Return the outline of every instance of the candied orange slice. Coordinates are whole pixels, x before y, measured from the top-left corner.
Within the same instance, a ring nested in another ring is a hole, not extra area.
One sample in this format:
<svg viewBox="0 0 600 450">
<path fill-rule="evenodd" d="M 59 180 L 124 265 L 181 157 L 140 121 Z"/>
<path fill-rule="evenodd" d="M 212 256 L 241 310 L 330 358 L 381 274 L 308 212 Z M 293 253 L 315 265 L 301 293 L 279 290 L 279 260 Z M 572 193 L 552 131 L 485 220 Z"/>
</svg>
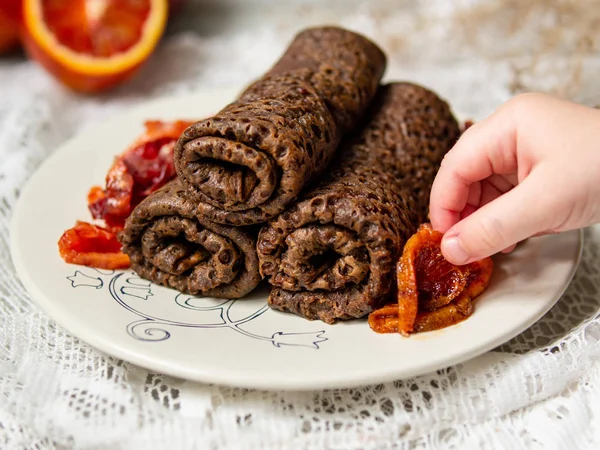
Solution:
<svg viewBox="0 0 600 450">
<path fill-rule="evenodd" d="M 418 332 L 431 331 L 447 327 L 455 324 L 467 318 L 472 314 L 473 310 L 472 300 L 470 296 L 463 292 L 455 301 L 438 309 L 430 311 L 423 311 L 419 312 L 415 321 L 413 328 L 413 332 Z"/>
<path fill-rule="evenodd" d="M 134 207 L 146 197 L 175 177 L 174 158 L 173 152 L 176 141 L 182 132 L 194 122 L 181 120 L 172 122 L 151 121 L 145 122 L 145 132 L 126 150 L 116 158 L 106 177 L 106 184 L 104 188 L 98 186 L 92 187 L 88 194 L 88 207 L 94 218 L 105 222 L 106 227 L 101 227 L 84 222 L 77 222 L 76 226 L 64 232 L 58 243 L 60 255 L 68 263 L 85 265 L 98 268 L 113 269 L 125 268 L 129 266 L 129 258 L 120 251 L 121 247 L 115 235 L 123 228 Z"/>
<path fill-rule="evenodd" d="M 369 317 L 369 325 L 375 331 L 381 333 L 398 332 L 406 336 L 413 332 L 434 330 L 452 325 L 469 317 L 473 312 L 472 300 L 483 292 L 488 285 L 493 269 L 493 261 L 488 258 L 463 266 L 457 266 L 450 263 L 442 256 L 441 248 L 442 233 L 436 231 L 428 224 L 424 224 L 407 242 L 397 266 L 397 280 L 398 286 L 397 303 L 391 303 L 371 313 Z"/>
<path fill-rule="evenodd" d="M 172 122 L 150 121 L 145 122 L 145 132 L 129 148 L 116 158 L 107 175 L 105 188 L 97 186 L 92 187 L 88 194 L 88 206 L 90 211 L 95 219 L 102 219 L 110 229 L 118 231 L 123 228 L 125 221 L 135 206 L 140 203 L 143 199 L 175 177 L 174 157 L 173 152 L 176 141 L 184 130 L 194 122 L 181 120 Z"/>
<path fill-rule="evenodd" d="M 398 303 L 389 303 L 370 313 L 368 319 L 369 326 L 375 331 L 379 333 L 395 333 L 399 332 L 399 307 Z"/>
<path fill-rule="evenodd" d="M 119 269 L 128 267 L 130 263 L 128 256 L 120 251 L 121 246 L 113 232 L 98 226 L 85 222 L 78 221 L 76 226 L 64 232 L 58 243 L 59 251 L 62 258 L 69 263 L 82 265 L 106 269 Z"/>
<path fill-rule="evenodd" d="M 397 296 L 398 300 L 397 305 L 397 327 L 396 331 L 406 335 L 411 332 L 418 312 L 418 291 L 417 274 L 415 260 L 416 252 L 412 249 L 413 243 L 409 240 L 406 245 L 402 256 L 397 265 L 397 285 L 398 291 Z"/>
</svg>

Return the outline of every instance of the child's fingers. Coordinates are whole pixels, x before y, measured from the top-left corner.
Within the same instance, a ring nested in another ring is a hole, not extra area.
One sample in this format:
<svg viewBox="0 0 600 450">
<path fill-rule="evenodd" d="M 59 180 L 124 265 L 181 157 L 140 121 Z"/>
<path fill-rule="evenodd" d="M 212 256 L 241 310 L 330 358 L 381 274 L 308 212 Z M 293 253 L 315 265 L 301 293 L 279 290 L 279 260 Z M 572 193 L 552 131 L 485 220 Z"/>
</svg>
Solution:
<svg viewBox="0 0 600 450">
<path fill-rule="evenodd" d="M 505 194 L 500 196 L 455 225 L 445 234 L 442 244 L 442 252 L 447 259 L 456 264 L 465 264 L 497 253 L 537 233 L 541 230 L 552 229 L 556 221 L 557 202 L 555 197 L 543 195 L 544 177 L 547 175 L 539 171 L 533 173 L 519 185 Z"/>
<path fill-rule="evenodd" d="M 430 215 L 433 227 L 438 230 L 444 232 L 460 220 L 462 211 L 468 203 L 472 185 L 485 179 L 495 174 L 505 174 L 516 172 L 517 166 L 515 143 L 515 127 L 511 109 L 501 109 L 485 120 L 469 128 L 449 152 L 444 159 L 432 187 L 430 205 Z"/>
</svg>

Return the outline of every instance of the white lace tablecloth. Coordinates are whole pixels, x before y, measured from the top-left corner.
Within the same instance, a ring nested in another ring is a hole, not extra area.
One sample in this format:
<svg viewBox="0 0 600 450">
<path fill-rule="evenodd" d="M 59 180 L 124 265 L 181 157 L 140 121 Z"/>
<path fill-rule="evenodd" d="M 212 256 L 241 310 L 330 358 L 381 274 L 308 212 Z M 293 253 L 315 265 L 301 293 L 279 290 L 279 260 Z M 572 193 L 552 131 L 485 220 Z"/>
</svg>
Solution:
<svg viewBox="0 0 600 450">
<path fill-rule="evenodd" d="M 309 24 L 336 23 L 368 34 L 384 47 L 390 58 L 387 79 L 410 79 L 434 88 L 466 116 L 483 117 L 517 91 L 543 90 L 588 104 L 599 104 L 598 75 L 600 71 L 599 0 L 586 0 L 392 1 L 328 1 L 309 0 L 290 2 L 216 0 L 195 3 L 173 23 L 167 37 L 140 75 L 132 82 L 104 96 L 81 97 L 64 90 L 35 65 L 18 56 L 0 59 L 0 449 L 36 448 L 199 448 L 432 449 L 450 448 L 549 449 L 600 448 L 600 228 L 587 229 L 583 261 L 567 293 L 545 317 L 526 332 L 501 347 L 470 362 L 418 378 L 353 389 L 297 393 L 253 391 L 193 383 L 151 373 L 98 352 L 60 328 L 35 306 L 15 275 L 9 253 L 9 220 L 20 190 L 29 176 L 62 142 L 85 127 L 150 98 L 248 82 L 270 66 L 295 31 Z"/>
</svg>

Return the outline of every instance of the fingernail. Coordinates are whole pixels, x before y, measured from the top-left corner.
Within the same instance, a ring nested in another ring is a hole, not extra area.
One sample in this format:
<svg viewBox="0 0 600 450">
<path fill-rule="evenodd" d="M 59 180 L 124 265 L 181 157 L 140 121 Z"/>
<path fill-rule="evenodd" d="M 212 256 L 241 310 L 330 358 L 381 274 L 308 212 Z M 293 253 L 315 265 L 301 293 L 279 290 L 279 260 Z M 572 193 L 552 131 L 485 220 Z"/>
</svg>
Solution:
<svg viewBox="0 0 600 450">
<path fill-rule="evenodd" d="M 469 259 L 469 256 L 462 245 L 458 237 L 454 237 L 443 240 L 442 245 L 442 250 L 445 257 L 452 263 L 458 265 L 462 265 L 467 263 Z"/>
</svg>

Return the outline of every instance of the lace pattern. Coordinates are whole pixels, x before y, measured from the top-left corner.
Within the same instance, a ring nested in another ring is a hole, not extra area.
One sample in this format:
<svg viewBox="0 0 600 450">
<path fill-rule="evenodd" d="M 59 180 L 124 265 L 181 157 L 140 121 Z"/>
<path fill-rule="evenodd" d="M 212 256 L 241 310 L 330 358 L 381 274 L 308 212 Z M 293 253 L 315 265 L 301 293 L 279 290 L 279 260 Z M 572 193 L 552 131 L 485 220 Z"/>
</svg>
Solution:
<svg viewBox="0 0 600 450">
<path fill-rule="evenodd" d="M 597 1 L 585 0 L 572 7 L 567 0 L 519 2 L 515 0 L 466 1 L 331 2 L 328 7 L 315 0 L 298 1 L 287 6 L 229 0 L 222 2 L 197 2 L 172 30 L 142 73 L 132 82 L 103 97 L 83 98 L 61 89 L 33 64 L 16 59 L 0 60 L 0 307 L 0 447 L 8 449 L 119 448 L 215 448 L 277 449 L 281 448 L 376 449 L 508 448 L 521 449 L 597 448 L 600 443 L 600 344 L 600 227 L 586 229 L 583 260 L 572 284 L 557 305 L 538 324 L 497 349 L 466 363 L 417 378 L 351 389 L 308 392 L 264 392 L 194 383 L 149 372 L 97 352 L 63 330 L 37 308 L 19 282 L 9 255 L 9 222 L 19 191 L 32 173 L 65 139 L 91 124 L 155 96 L 182 94 L 217 85 L 240 85 L 259 75 L 274 61 L 288 39 L 298 28 L 315 23 L 337 23 L 370 35 L 391 55 L 387 78 L 415 80 L 437 90 L 464 115 L 481 118 L 513 94 L 526 90 L 544 90 L 589 104 L 600 104 L 600 96 L 593 88 L 600 66 L 600 39 L 590 26 L 600 18 Z M 179 31 L 191 23 L 204 27 L 195 31 Z"/>
</svg>

